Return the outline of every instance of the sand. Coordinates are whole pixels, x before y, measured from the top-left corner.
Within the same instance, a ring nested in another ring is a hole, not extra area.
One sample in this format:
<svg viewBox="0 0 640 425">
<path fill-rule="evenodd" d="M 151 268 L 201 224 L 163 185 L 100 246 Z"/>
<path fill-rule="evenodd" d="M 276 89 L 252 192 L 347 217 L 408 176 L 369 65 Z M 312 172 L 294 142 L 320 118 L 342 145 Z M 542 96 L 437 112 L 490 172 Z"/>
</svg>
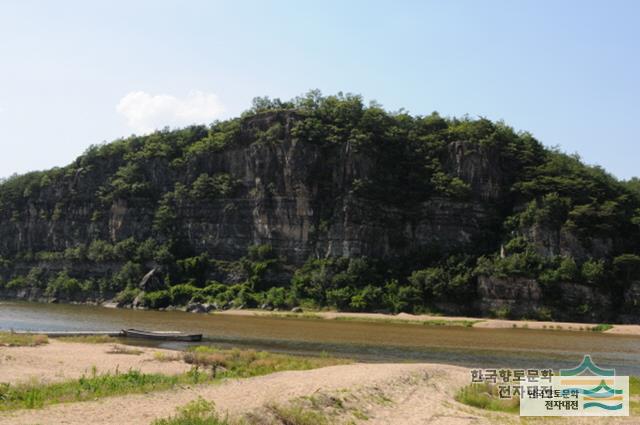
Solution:
<svg viewBox="0 0 640 425">
<path fill-rule="evenodd" d="M 381 406 L 381 413 L 374 423 L 422 424 L 437 419 L 448 418 L 446 422 L 439 420 L 433 423 L 472 424 L 491 423 L 480 416 L 462 412 L 455 406 L 448 406 L 456 388 L 468 381 L 468 372 L 463 368 L 425 364 L 351 364 L 306 371 L 288 371 L 255 378 L 230 380 L 217 385 L 205 385 L 177 390 L 102 399 L 97 401 L 57 405 L 38 410 L 25 410 L 0 414 L 0 424 L 55 424 L 62 423 L 71 425 L 100 424 L 147 424 L 158 418 L 172 415 L 176 408 L 200 397 L 215 402 L 218 410 L 236 416 L 273 402 L 282 403 L 298 397 L 310 395 L 321 391 L 329 391 L 350 388 L 354 390 L 373 387 L 386 390 L 385 395 L 404 394 L 406 399 L 400 401 L 403 411 L 401 421 L 390 422 L 390 418 L 399 413 L 394 409 Z M 398 383 L 400 378 L 418 374 L 424 375 L 425 394 L 428 394 L 429 406 L 412 405 L 411 393 Z"/>
<path fill-rule="evenodd" d="M 91 401 L 54 405 L 41 409 L 0 412 L 0 425 L 54 424 L 81 425 L 93 424 L 110 425 L 133 424 L 151 424 L 155 419 L 171 416 L 177 408 L 199 398 L 215 402 L 218 411 L 238 418 L 248 413 L 260 414 L 269 403 L 285 404 L 307 396 L 328 395 L 340 395 L 353 401 L 358 409 L 366 414 L 367 419 L 357 418 L 351 415 L 334 417 L 331 423 L 347 423 L 381 425 L 395 424 L 404 425 L 433 424 L 453 425 L 521 423 L 518 416 L 480 410 L 455 402 L 454 396 L 458 389 L 470 382 L 470 372 L 468 368 L 436 364 L 367 364 L 357 363 L 304 371 L 288 371 L 247 379 L 230 379 L 214 385 L 187 386 L 167 391 L 112 397 Z M 105 353 L 111 345 L 99 344 L 65 343 L 53 340 L 51 344 L 37 347 L 21 347 L 1 348 L 0 381 L 18 382 L 35 377 L 50 381 L 80 376 L 95 365 L 99 371 L 133 368 L 148 372 L 180 373 L 188 368 L 181 362 L 160 362 L 154 359 L 154 352 L 163 350 L 141 348 L 144 352 L 141 356 Z M 527 421 L 536 424 L 578 423 L 587 424 L 596 423 L 592 417 L 567 422 L 550 419 Z M 598 420 L 597 423 L 638 423 L 638 417 Z"/>
<path fill-rule="evenodd" d="M 61 342 L 51 338 L 49 344 L 33 347 L 0 347 L 0 382 L 18 383 L 33 380 L 52 382 L 75 378 L 91 373 L 95 366 L 97 373 L 114 372 L 118 370 L 123 373 L 130 369 L 140 370 L 145 373 L 153 373 L 176 374 L 189 370 L 190 366 L 180 361 L 162 362 L 155 360 L 154 353 L 161 352 L 175 357 L 176 352 L 154 348 L 134 347 L 126 347 L 143 351 L 141 355 L 121 354 L 108 354 L 114 344 L 93 344 Z"/>
<path fill-rule="evenodd" d="M 356 320 L 407 321 L 470 321 L 475 322 L 471 327 L 478 328 L 523 328 L 547 330 L 590 331 L 596 324 L 590 323 L 543 321 L 521 320 L 491 319 L 457 316 L 417 315 L 402 313 L 396 315 L 377 313 L 359 313 L 322 311 L 320 312 L 309 312 L 314 317 L 330 320 L 343 318 Z M 284 316 L 289 317 L 294 313 L 286 312 L 276 312 L 260 310 L 227 310 L 215 312 L 217 314 L 244 316 Z M 612 328 L 602 333 L 608 333 L 640 336 L 640 325 L 613 325 Z M 305 317 L 301 313 L 299 317 Z"/>
</svg>

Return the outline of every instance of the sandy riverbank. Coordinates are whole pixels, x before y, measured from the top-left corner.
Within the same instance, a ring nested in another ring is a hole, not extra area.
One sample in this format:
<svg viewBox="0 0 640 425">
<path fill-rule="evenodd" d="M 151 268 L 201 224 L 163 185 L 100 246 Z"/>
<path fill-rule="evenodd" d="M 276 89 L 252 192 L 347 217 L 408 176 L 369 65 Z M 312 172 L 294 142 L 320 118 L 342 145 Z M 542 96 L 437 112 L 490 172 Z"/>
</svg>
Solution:
<svg viewBox="0 0 640 425">
<path fill-rule="evenodd" d="M 590 323 L 543 321 L 521 320 L 491 319 L 459 316 L 417 315 L 402 313 L 396 315 L 376 313 L 360 313 L 325 311 L 303 313 L 279 312 L 241 309 L 243 310 L 229 310 L 217 311 L 213 314 L 244 316 L 257 316 L 304 317 L 331 320 L 391 321 L 404 322 L 450 322 L 460 324 L 466 323 L 470 326 L 476 328 L 523 328 L 547 330 L 590 331 L 597 324 Z M 602 333 L 633 335 L 640 336 L 640 325 L 612 325 L 612 327 Z"/>
<path fill-rule="evenodd" d="M 264 414 L 272 403 L 283 405 L 301 400 L 341 401 L 337 416 L 331 416 L 330 423 L 387 425 L 392 424 L 412 425 L 423 424 L 466 425 L 511 424 L 522 423 L 516 415 L 485 411 L 461 404 L 454 400 L 455 392 L 470 381 L 470 372 L 467 368 L 437 364 L 368 364 L 356 363 L 303 371 L 287 371 L 246 379 L 229 379 L 216 384 L 177 387 L 173 390 L 111 397 L 87 401 L 54 405 L 40 409 L 0 412 L 0 425 L 53 424 L 83 425 L 150 424 L 156 419 L 170 416 L 180 407 L 199 398 L 214 402 L 218 411 L 233 418 Z M 91 344 L 54 341 L 49 344 L 35 347 L 0 347 L 0 381 L 19 382 L 36 379 L 50 382 L 78 377 L 95 366 L 102 372 L 132 368 L 146 372 L 179 373 L 187 369 L 187 365 L 179 361 L 158 362 L 154 353 L 162 350 L 141 347 L 141 355 L 108 354 L 111 344 Z M 530 420 L 525 423 L 594 423 L 591 418 L 580 421 L 560 421 Z M 604 422 L 609 423 L 636 423 L 637 418 L 623 418 Z"/>
<path fill-rule="evenodd" d="M 50 338 L 48 344 L 32 347 L 0 347 L 0 382 L 18 383 L 35 380 L 45 382 L 55 382 L 91 374 L 93 369 L 98 373 L 114 372 L 116 371 L 125 372 L 131 369 L 147 373 L 153 373 L 176 374 L 188 371 L 190 366 L 182 362 L 175 361 L 167 362 L 161 362 L 156 359 L 156 353 L 163 353 L 169 356 L 174 356 L 176 352 L 154 348 L 136 347 L 129 348 L 141 351 L 140 355 L 128 354 L 113 354 L 108 352 L 113 350 L 114 344 L 92 344 L 63 342 Z"/>
</svg>

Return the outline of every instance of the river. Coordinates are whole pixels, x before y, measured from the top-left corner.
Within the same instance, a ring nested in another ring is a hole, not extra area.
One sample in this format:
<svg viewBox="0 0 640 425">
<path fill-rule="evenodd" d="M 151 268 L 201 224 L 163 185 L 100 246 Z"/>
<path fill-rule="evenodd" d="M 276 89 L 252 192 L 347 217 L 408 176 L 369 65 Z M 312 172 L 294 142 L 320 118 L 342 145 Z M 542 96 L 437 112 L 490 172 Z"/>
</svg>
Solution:
<svg viewBox="0 0 640 425">
<path fill-rule="evenodd" d="M 257 316 L 205 315 L 174 311 L 168 312 L 116 309 L 94 306 L 1 301 L 0 306 L 0 330 L 60 331 L 65 330 L 118 330 L 124 328 L 138 328 L 156 330 L 172 330 L 203 333 L 205 337 L 203 343 L 229 347 L 251 348 L 305 355 L 325 352 L 332 355 L 352 358 L 360 361 L 377 362 L 428 362 L 454 364 L 475 368 L 567 368 L 577 365 L 584 354 L 591 354 L 595 362 L 602 367 L 615 367 L 619 374 L 640 375 L 640 337 L 591 332 L 577 332 L 557 330 L 502 329 L 483 329 L 386 323 L 326 320 L 310 318 L 285 318 Z M 184 348 L 182 343 L 160 343 L 163 348 Z"/>
</svg>

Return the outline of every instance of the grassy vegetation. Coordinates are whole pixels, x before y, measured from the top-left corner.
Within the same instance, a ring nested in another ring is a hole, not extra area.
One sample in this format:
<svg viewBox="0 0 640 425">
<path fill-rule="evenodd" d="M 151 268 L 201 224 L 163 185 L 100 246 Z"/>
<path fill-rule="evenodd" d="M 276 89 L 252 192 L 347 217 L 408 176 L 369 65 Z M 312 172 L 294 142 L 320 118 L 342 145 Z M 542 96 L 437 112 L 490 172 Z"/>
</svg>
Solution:
<svg viewBox="0 0 640 425">
<path fill-rule="evenodd" d="M 115 354 L 136 355 L 141 355 L 143 352 L 143 350 L 128 347 L 120 345 L 114 345 L 106 352 L 109 354 Z"/>
<path fill-rule="evenodd" d="M 484 320 L 466 320 L 462 319 L 450 320 L 442 319 L 416 320 L 400 319 L 393 317 L 386 318 L 382 317 L 350 316 L 324 317 L 316 313 L 307 312 L 299 313 L 281 313 L 276 312 L 267 314 L 268 316 L 278 318 L 291 318 L 304 319 L 327 320 L 345 321 L 366 322 L 401 324 L 423 325 L 428 326 L 444 326 L 467 327 L 471 327 L 475 324 Z M 258 312 L 256 315 L 261 316 Z"/>
<path fill-rule="evenodd" d="M 509 399 L 500 399 L 498 392 L 498 387 L 490 384 L 483 383 L 481 384 L 471 384 L 464 387 L 459 390 L 455 397 L 456 401 L 475 407 L 488 410 L 512 413 L 517 413 L 519 410 L 519 398 Z"/>
<path fill-rule="evenodd" d="M 153 353 L 153 357 L 155 361 L 163 362 L 182 361 L 183 359 L 183 354 L 181 353 L 169 353 L 157 351 Z"/>
<path fill-rule="evenodd" d="M 333 358 L 328 356 L 314 357 L 306 357 L 272 353 L 260 351 L 232 349 L 228 351 L 206 346 L 199 346 L 184 354 L 185 362 L 192 364 L 196 367 L 210 368 L 214 376 L 241 378 L 262 375 L 285 370 L 306 370 L 340 364 L 347 364 L 350 360 Z"/>
<path fill-rule="evenodd" d="M 36 346 L 46 344 L 48 343 L 48 338 L 46 335 L 34 334 L 18 334 L 11 332 L 0 332 L 0 346 L 16 347 L 23 346 Z"/>
<path fill-rule="evenodd" d="M 78 343 L 98 344 L 107 343 L 113 343 L 118 341 L 118 339 L 107 335 L 88 335 L 84 336 L 68 336 L 55 338 L 58 340 L 63 342 Z"/>
<path fill-rule="evenodd" d="M 352 317 L 348 316 L 340 316 L 333 319 L 339 321 L 350 321 L 373 322 L 381 323 L 402 324 L 408 324 L 430 326 L 442 326 L 465 327 L 472 327 L 476 323 L 482 322 L 484 320 L 451 320 L 441 319 L 419 320 L 412 320 L 389 318 Z"/>
<path fill-rule="evenodd" d="M 200 398 L 179 409 L 176 415 L 171 417 L 154 421 L 152 425 L 233 425 L 227 418 L 223 418 L 216 412 L 214 403 L 206 401 Z"/>
<path fill-rule="evenodd" d="M 178 386 L 213 382 L 217 378 L 241 378 L 262 375 L 284 370 L 303 370 L 338 364 L 345 364 L 348 360 L 325 357 L 304 357 L 236 349 L 228 350 L 221 350 L 211 347 L 200 346 L 184 353 L 180 359 L 194 366 L 191 371 L 178 375 L 146 374 L 133 370 L 123 373 L 115 373 L 97 374 L 95 368 L 91 375 L 72 380 L 56 383 L 0 384 L 0 410 L 8 410 L 40 408 L 52 404 L 90 400 L 98 398 L 171 389 Z M 138 354 L 138 350 L 117 346 L 111 352 L 122 354 Z"/>
<path fill-rule="evenodd" d="M 168 376 L 160 374 L 144 374 L 138 371 L 132 370 L 125 373 L 115 373 L 97 374 L 95 368 L 91 375 L 72 380 L 56 383 L 43 384 L 39 383 L 11 384 L 0 384 L 0 399 L 4 402 L 0 403 L 0 410 L 30 409 L 39 408 L 53 404 L 91 400 L 98 398 L 135 393 L 142 393 L 170 389 L 179 385 L 203 383 L 212 380 L 209 376 L 196 370 L 178 375 Z"/>
<path fill-rule="evenodd" d="M 632 376 L 630 377 L 629 386 L 630 394 L 633 396 L 640 396 L 640 377 L 636 376 Z"/>
<path fill-rule="evenodd" d="M 178 409 L 177 414 L 168 418 L 155 420 L 152 425 L 260 425 L 268 423 L 271 425 L 328 425 L 329 422 L 326 416 L 319 412 L 307 409 L 294 405 L 289 405 L 285 406 L 276 404 L 272 404 L 268 405 L 265 412 L 271 419 L 267 422 L 264 417 L 255 415 L 249 415 L 242 419 L 232 420 L 225 416 L 221 416 L 215 409 L 215 404 L 200 398 Z"/>
<path fill-rule="evenodd" d="M 323 413 L 305 408 L 301 406 L 291 405 L 284 406 L 282 405 L 272 404 L 267 407 L 269 411 L 274 417 L 277 424 L 290 425 L 327 425 L 330 423 L 327 417 Z"/>
<path fill-rule="evenodd" d="M 599 324 L 591 328 L 591 331 L 598 332 L 603 332 L 613 328 L 613 325 L 609 324 Z"/>
<path fill-rule="evenodd" d="M 325 318 L 318 314 L 314 313 L 307 312 L 299 313 L 282 313 L 274 312 L 267 315 L 271 317 L 282 318 L 287 318 L 318 319 L 322 320 L 325 319 Z"/>
</svg>

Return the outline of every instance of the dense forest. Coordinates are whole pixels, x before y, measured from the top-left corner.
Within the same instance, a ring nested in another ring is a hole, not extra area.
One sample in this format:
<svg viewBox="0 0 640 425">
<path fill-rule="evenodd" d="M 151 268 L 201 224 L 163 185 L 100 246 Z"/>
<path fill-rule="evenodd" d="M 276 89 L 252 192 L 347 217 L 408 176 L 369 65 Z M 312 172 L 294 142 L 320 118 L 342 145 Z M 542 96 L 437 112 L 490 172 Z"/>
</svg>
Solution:
<svg viewBox="0 0 640 425">
<path fill-rule="evenodd" d="M 204 302 L 215 308 L 332 308 L 351 311 L 434 312 L 520 318 L 640 322 L 640 180 L 619 181 L 600 167 L 583 164 L 580 158 L 543 145 L 527 132 L 517 132 L 504 123 L 466 117 L 414 116 L 403 111 L 391 112 L 374 103 L 367 105 L 356 95 L 323 96 L 315 91 L 289 101 L 256 97 L 251 109 L 234 119 L 174 130 L 169 129 L 92 146 L 69 166 L 11 177 L 0 184 L 0 296 L 55 301 L 116 301 L 122 306 L 164 308 Z"/>
</svg>

